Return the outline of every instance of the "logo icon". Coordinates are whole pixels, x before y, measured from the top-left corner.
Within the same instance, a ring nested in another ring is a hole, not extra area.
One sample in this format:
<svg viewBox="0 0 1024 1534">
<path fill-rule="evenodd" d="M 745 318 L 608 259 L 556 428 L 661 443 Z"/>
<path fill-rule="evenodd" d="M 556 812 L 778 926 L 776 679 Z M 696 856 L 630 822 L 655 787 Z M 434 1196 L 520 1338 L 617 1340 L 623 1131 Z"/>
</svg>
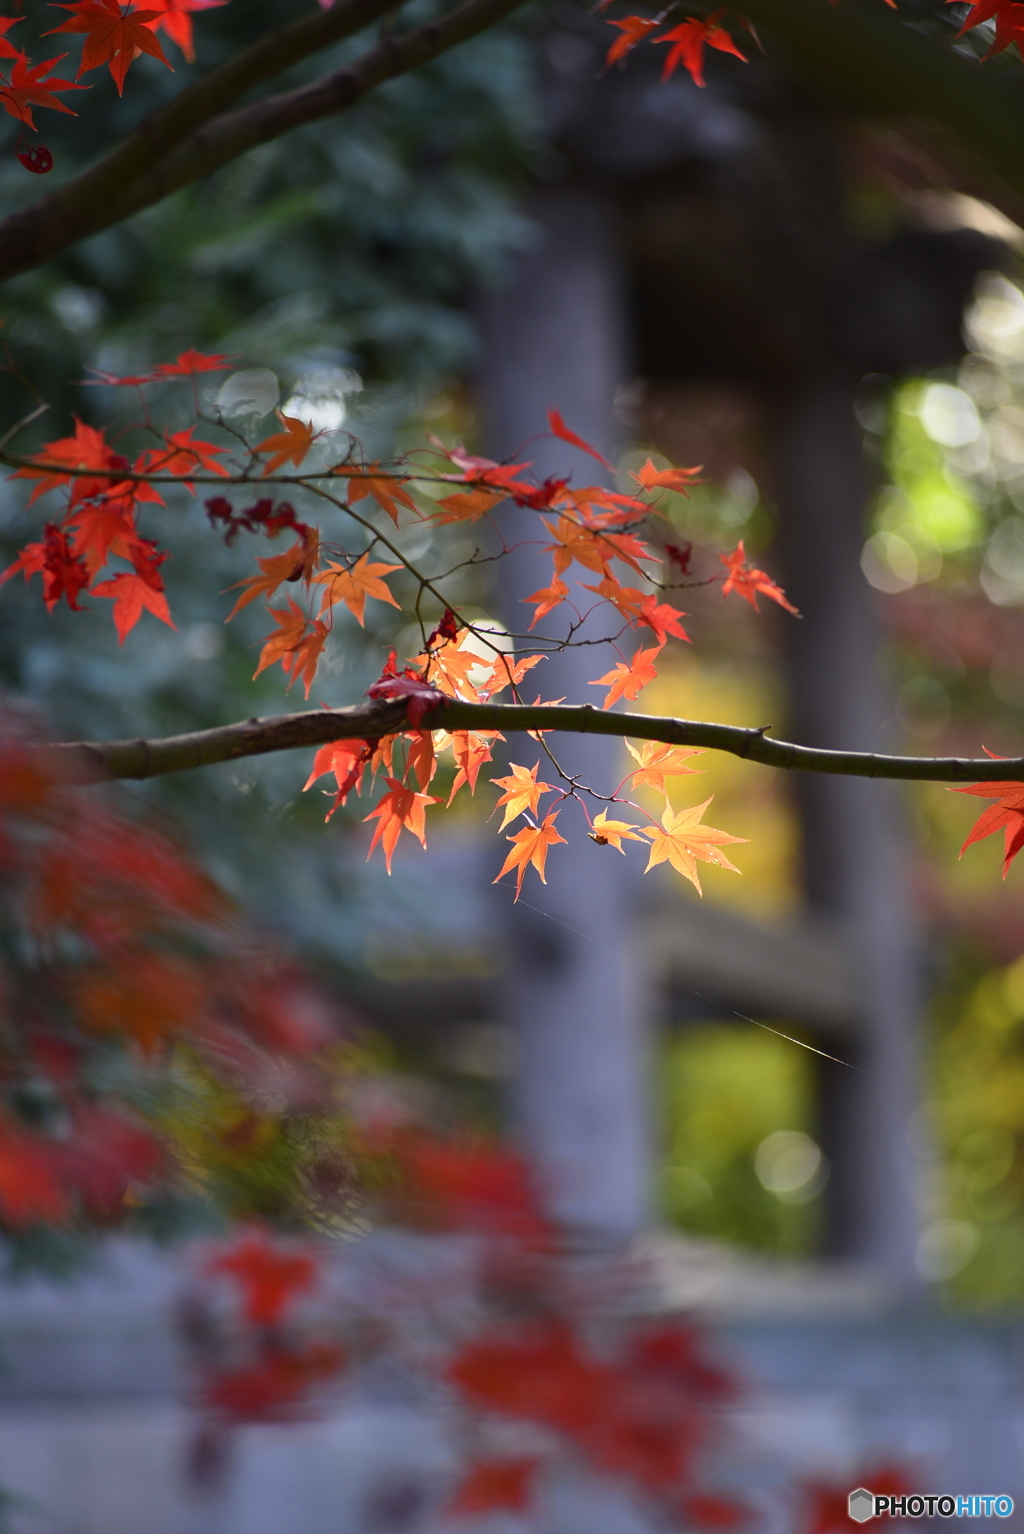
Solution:
<svg viewBox="0 0 1024 1534">
<path fill-rule="evenodd" d="M 874 1495 L 865 1488 L 861 1487 L 850 1493 L 848 1500 L 848 1508 L 849 1518 L 861 1524 L 874 1516 Z"/>
</svg>

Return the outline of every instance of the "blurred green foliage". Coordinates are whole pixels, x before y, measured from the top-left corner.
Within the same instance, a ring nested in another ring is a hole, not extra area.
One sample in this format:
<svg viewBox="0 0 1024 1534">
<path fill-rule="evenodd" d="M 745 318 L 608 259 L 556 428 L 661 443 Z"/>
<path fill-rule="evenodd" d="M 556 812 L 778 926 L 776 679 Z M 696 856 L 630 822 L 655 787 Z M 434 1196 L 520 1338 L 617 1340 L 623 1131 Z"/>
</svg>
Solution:
<svg viewBox="0 0 1024 1534">
<path fill-rule="evenodd" d="M 684 1230 L 789 1257 L 811 1253 L 818 1235 L 821 1191 L 828 1171 L 822 1163 L 813 1177 L 782 1194 L 768 1190 L 757 1171 L 772 1180 L 763 1163 L 776 1144 L 770 1137 L 788 1133 L 800 1140 L 813 1134 L 814 1067 L 811 1056 L 791 1043 L 741 1024 L 689 1023 L 668 1041 L 659 1064 L 665 1149 L 659 1187 L 660 1205 L 665 1217 Z"/>
</svg>

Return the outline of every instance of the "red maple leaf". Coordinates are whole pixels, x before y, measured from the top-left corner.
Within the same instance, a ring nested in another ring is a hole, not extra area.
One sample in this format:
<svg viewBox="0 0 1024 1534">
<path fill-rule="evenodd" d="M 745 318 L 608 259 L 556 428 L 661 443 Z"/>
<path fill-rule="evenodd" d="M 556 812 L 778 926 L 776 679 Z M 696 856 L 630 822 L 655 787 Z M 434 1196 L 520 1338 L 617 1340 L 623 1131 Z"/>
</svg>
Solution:
<svg viewBox="0 0 1024 1534">
<path fill-rule="evenodd" d="M 312 1289 L 317 1277 L 317 1263 L 310 1253 L 280 1248 L 272 1244 L 260 1233 L 247 1235 L 232 1249 L 215 1257 L 209 1264 L 210 1272 L 226 1274 L 238 1284 L 243 1296 L 243 1315 L 252 1325 L 268 1327 L 280 1322 L 292 1298 Z"/>
<path fill-rule="evenodd" d="M 160 11 L 143 9 L 131 15 L 115 0 L 75 0 L 59 6 L 73 13 L 69 19 L 46 35 L 68 32 L 85 34 L 85 41 L 76 78 L 106 63 L 120 95 L 123 91 L 124 80 L 131 63 L 140 52 L 156 58 L 171 68 L 159 42 L 145 23 L 159 19 Z"/>
<path fill-rule="evenodd" d="M 1004 834 L 1004 855 L 1001 875 L 1006 878 L 1011 863 L 1024 845 L 1024 782 L 995 781 L 984 783 L 951 787 L 949 791 L 998 800 L 982 812 L 960 850 L 960 858 L 969 846 L 1002 830 Z"/>
<path fill-rule="evenodd" d="M 224 5 L 228 0 L 131 0 L 133 6 L 142 4 L 149 11 L 157 10 L 157 18 L 146 23 L 153 31 L 164 30 L 180 48 L 189 63 L 195 62 L 191 13 Z"/>
<path fill-rule="evenodd" d="M 765 595 L 796 616 L 800 616 L 799 611 L 789 602 L 781 588 L 763 571 L 747 563 L 744 548 L 743 539 L 731 554 L 721 553 L 720 557 L 728 572 L 723 587 L 723 598 L 734 592 L 746 599 L 758 611 L 757 593 Z"/>
<path fill-rule="evenodd" d="M 62 78 L 54 76 L 44 77 L 46 71 L 67 56 L 62 55 L 34 65 L 23 55 L 17 53 L 8 81 L 0 77 L 0 101 L 7 112 L 35 132 L 35 126 L 32 111 L 33 106 L 45 107 L 73 115 L 72 110 L 56 99 L 55 93 L 84 88 Z"/>
<path fill-rule="evenodd" d="M 1015 43 L 1021 52 L 1021 40 L 1024 35 L 1024 6 L 1015 0 L 974 0 L 958 36 L 986 21 L 995 19 L 995 39 L 983 57 L 984 61 Z"/>
<path fill-rule="evenodd" d="M 448 1506 L 448 1513 L 455 1516 L 479 1515 L 502 1510 L 517 1512 L 526 1512 L 530 1505 L 534 1479 L 540 1463 L 535 1457 L 525 1457 L 516 1459 L 482 1460 L 472 1466 L 456 1490 Z"/>
<path fill-rule="evenodd" d="M 161 449 L 149 449 L 140 454 L 133 467 L 140 473 L 164 473 L 182 477 L 192 471 L 204 470 L 222 476 L 228 472 L 214 457 L 225 452 L 225 448 L 193 437 L 194 427 L 189 428 L 165 435 L 166 447 Z M 194 494 L 194 486 L 187 478 L 184 482 L 189 490 Z"/>
<path fill-rule="evenodd" d="M 406 701 L 408 722 L 415 728 L 419 728 L 425 714 L 446 701 L 446 694 L 412 674 L 389 676 L 385 674 L 366 690 L 366 695 L 374 699 L 401 699 Z"/>
<path fill-rule="evenodd" d="M 77 596 L 88 587 L 92 577 L 88 568 L 69 542 L 67 534 L 54 524 L 45 524 L 43 541 L 27 545 L 13 564 L 7 567 L 0 578 L 1 585 L 21 570 L 27 582 L 33 574 L 42 573 L 44 585 L 44 603 L 51 612 L 62 596 L 66 598 L 69 607 L 75 611 L 82 611 L 77 602 Z"/>
<path fill-rule="evenodd" d="M 697 86 L 704 87 L 703 64 L 705 45 L 729 53 L 746 62 L 746 58 L 737 47 L 728 32 L 717 23 L 725 11 L 719 11 L 706 18 L 688 18 L 679 25 L 657 39 L 658 43 L 672 43 L 662 71 L 662 80 L 667 80 L 681 63 L 687 69 Z"/>
<path fill-rule="evenodd" d="M 174 363 L 158 364 L 153 371 L 153 378 L 189 377 L 202 372 L 223 371 L 232 357 L 228 354 L 203 354 L 193 348 L 189 348 L 178 356 Z M 206 0 L 210 4 L 226 4 L 226 0 Z M 190 5 L 191 9 L 198 8 Z"/>
</svg>

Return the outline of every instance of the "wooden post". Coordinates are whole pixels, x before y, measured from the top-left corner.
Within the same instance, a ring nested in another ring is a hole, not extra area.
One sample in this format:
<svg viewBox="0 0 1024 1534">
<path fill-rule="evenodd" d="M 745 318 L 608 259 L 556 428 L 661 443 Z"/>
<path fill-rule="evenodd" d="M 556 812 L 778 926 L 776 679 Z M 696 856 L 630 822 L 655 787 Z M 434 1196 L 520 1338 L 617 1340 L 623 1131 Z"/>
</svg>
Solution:
<svg viewBox="0 0 1024 1534">
<path fill-rule="evenodd" d="M 640 971 L 631 963 L 629 878 L 619 853 L 588 840 L 582 811 L 570 802 L 559 813 L 570 845 L 550 849 L 546 888 L 530 877 L 517 907 L 503 885 L 512 958 L 503 992 L 507 1018 L 520 1041 L 521 1064 L 513 1096 L 518 1129 L 542 1180 L 551 1213 L 569 1230 L 603 1240 L 623 1239 L 648 1221 L 651 1172 L 646 1027 Z M 612 213 L 603 198 L 583 190 L 561 187 L 536 194 L 528 208 L 538 227 L 538 246 L 518 262 L 511 282 L 488 295 L 481 308 L 484 355 L 480 389 L 491 453 L 530 460 L 539 475 L 572 471 L 576 483 L 592 482 L 597 465 L 563 442 L 529 440 L 546 429 L 546 412 L 557 407 L 571 428 L 609 455 L 615 444 L 613 396 L 624 376 L 623 307 Z M 534 512 L 512 511 L 505 529 L 509 542 L 531 540 L 500 567 L 505 617 L 512 629 L 524 630 L 531 612 L 520 599 L 548 582 L 549 558 L 539 555 L 547 535 Z M 545 661 L 535 674 L 545 696 L 597 703 L 602 695 L 588 686 L 608 650 L 570 650 Z M 551 746 L 562 768 L 607 793 L 621 776 L 622 747 L 616 742 L 561 740 Z M 524 742 L 512 754 L 529 767 L 540 756 L 542 781 L 557 782 L 554 767 L 539 748 Z M 561 632 L 555 612 L 546 632 Z"/>
<path fill-rule="evenodd" d="M 833 1167 L 827 1244 L 830 1254 L 869 1261 L 898 1281 L 913 1282 L 918 1217 L 914 1162 L 907 1131 L 917 1099 L 917 1023 L 922 1000 L 921 952 L 907 882 L 907 843 L 900 817 L 899 790 L 877 781 L 799 776 L 797 793 L 803 824 L 805 889 L 811 905 L 841 918 L 856 957 L 861 995 L 859 1073 L 829 1065 L 823 1084 L 824 1136 Z M 810 377 L 775 412 L 775 464 L 782 571 L 787 591 L 804 616 L 788 628 L 794 739 L 819 746 L 874 750 L 890 747 L 883 734 L 887 711 L 878 671 L 880 637 L 871 590 L 860 569 L 866 490 L 863 453 L 853 407 L 855 380 L 839 374 Z"/>
</svg>

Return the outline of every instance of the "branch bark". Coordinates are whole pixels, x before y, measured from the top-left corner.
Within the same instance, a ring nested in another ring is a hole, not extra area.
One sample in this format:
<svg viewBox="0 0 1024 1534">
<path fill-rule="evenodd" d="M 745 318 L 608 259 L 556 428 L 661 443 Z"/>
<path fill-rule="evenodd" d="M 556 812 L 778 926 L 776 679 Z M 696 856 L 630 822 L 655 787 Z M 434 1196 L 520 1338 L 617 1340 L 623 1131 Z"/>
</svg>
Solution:
<svg viewBox="0 0 1024 1534">
<path fill-rule="evenodd" d="M 351 107 L 376 86 L 424 64 L 488 28 L 517 8 L 523 0 L 470 0 L 443 17 L 404 35 L 387 37 L 348 67 L 290 92 L 263 98 L 232 113 L 223 111 L 247 91 L 322 48 L 353 35 L 395 8 L 395 0 L 338 0 L 332 9 L 272 33 L 221 66 L 148 119 L 101 161 L 40 202 L 0 222 L 0 278 L 10 277 L 44 262 L 81 239 L 109 227 L 222 166 L 240 154 L 297 127 Z"/>
<path fill-rule="evenodd" d="M 1024 782 L 1024 759 L 921 758 L 817 749 L 771 739 L 764 728 L 747 728 L 665 717 L 608 712 L 590 706 L 487 704 L 447 701 L 424 715 L 422 728 L 450 730 L 498 730 L 509 733 L 543 730 L 639 739 L 724 751 L 742 758 L 779 769 L 883 779 L 961 783 L 1008 780 Z M 322 745 L 334 740 L 378 738 L 408 729 L 404 699 L 257 719 L 161 739 L 57 744 L 38 748 L 42 759 L 62 782 L 93 783 L 113 779 L 142 779 L 278 751 Z"/>
</svg>

